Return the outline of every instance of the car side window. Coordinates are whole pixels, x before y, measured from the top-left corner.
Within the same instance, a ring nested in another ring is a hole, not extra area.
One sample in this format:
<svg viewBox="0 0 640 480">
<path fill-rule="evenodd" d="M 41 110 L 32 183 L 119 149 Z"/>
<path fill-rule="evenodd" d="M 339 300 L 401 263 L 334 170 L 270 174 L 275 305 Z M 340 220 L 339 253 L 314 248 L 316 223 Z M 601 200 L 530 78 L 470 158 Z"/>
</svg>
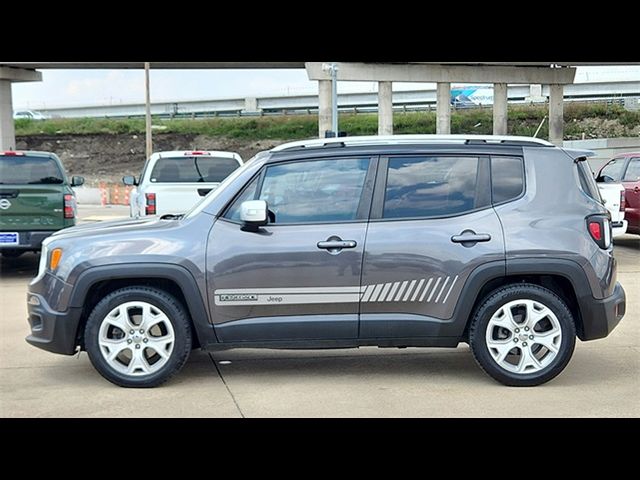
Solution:
<svg viewBox="0 0 640 480">
<path fill-rule="evenodd" d="M 631 182 L 640 181 L 640 158 L 632 158 L 629 163 L 626 172 L 624 176 L 623 181 Z"/>
<path fill-rule="evenodd" d="M 514 199 L 520 196 L 524 189 L 524 170 L 523 159 L 520 157 L 491 157 L 492 196 L 494 204 L 506 202 Z"/>
<path fill-rule="evenodd" d="M 239 216 L 240 204 L 247 200 L 258 199 L 266 201 L 270 210 L 275 216 L 275 224 L 307 223 L 323 223 L 356 220 L 361 199 L 366 175 L 369 167 L 369 159 L 337 159 L 304 161 L 271 165 L 267 166 L 263 176 L 257 177 L 234 202 L 224 217 L 238 222 Z M 256 188 L 259 193 L 256 197 Z"/>
<path fill-rule="evenodd" d="M 621 178 L 622 170 L 624 166 L 625 160 L 624 158 L 618 158 L 620 159 L 615 159 L 608 163 L 600 172 L 598 179 L 598 181 L 604 181 L 603 178 L 605 176 L 612 178 L 614 182 L 619 182 Z"/>
<path fill-rule="evenodd" d="M 479 167 L 480 161 L 478 157 L 451 156 L 417 156 L 413 157 L 393 157 L 389 159 L 387 180 L 383 211 L 383 219 L 453 216 L 477 209 L 488 205 L 488 194 L 482 194 L 478 185 Z"/>
</svg>

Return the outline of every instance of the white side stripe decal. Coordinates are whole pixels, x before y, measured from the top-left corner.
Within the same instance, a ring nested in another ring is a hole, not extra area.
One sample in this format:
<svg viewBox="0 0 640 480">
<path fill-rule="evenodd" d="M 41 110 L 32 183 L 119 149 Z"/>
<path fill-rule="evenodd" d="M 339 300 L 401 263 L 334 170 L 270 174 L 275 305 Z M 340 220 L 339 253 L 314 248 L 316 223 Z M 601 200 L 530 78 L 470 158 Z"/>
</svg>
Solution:
<svg viewBox="0 0 640 480">
<path fill-rule="evenodd" d="M 377 284 L 375 288 L 371 298 L 370 301 L 374 302 L 377 301 L 380 291 L 383 287 L 383 284 Z"/>
<path fill-rule="evenodd" d="M 368 285 L 367 287 L 366 285 L 366 290 L 363 296 L 362 297 L 361 301 L 365 302 L 369 301 L 375 287 L 374 285 Z"/>
<path fill-rule="evenodd" d="M 435 292 L 436 291 L 441 280 L 441 276 L 440 278 L 439 276 L 427 300 L 427 302 L 428 304 L 431 300 Z"/>
<path fill-rule="evenodd" d="M 446 303 L 449 296 L 458 278 L 458 276 L 456 275 L 444 299 L 443 298 L 443 303 Z"/>
<path fill-rule="evenodd" d="M 240 306 L 282 304 L 312 304 L 335 303 L 380 302 L 424 302 L 426 297 L 426 303 L 446 303 L 458 279 L 457 274 L 450 283 L 451 277 L 436 277 L 417 279 L 359 286 L 325 287 L 250 288 L 244 289 L 219 289 L 214 291 L 214 301 L 216 306 Z"/>
<path fill-rule="evenodd" d="M 397 290 L 400 285 L 400 282 L 395 282 L 392 287 L 387 297 L 386 296 L 386 301 L 388 302 L 392 301 L 395 294 Z"/>
<path fill-rule="evenodd" d="M 421 288 L 425 281 L 425 279 L 421 279 L 411 299 L 412 303 L 416 299 L 419 293 Z"/>
<path fill-rule="evenodd" d="M 396 296 L 393 301 L 399 301 L 406 287 L 409 282 L 408 281 L 404 281 L 400 287 Z"/>
<path fill-rule="evenodd" d="M 419 300 L 421 303 L 424 299 L 430 288 L 433 278 L 430 278 L 428 282 L 419 299 Z"/>
<path fill-rule="evenodd" d="M 402 300 L 404 302 L 406 302 L 413 288 L 416 283 L 416 280 L 412 280 L 407 290 L 405 295 Z"/>
</svg>

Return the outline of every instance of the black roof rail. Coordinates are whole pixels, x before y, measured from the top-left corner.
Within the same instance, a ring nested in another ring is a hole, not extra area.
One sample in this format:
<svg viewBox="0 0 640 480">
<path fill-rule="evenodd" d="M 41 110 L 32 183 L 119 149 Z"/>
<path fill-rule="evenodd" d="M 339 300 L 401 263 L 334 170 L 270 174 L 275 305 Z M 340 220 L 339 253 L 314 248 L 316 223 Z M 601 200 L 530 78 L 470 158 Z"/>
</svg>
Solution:
<svg viewBox="0 0 640 480">
<path fill-rule="evenodd" d="M 493 145 L 516 146 L 539 147 L 543 147 L 547 146 L 534 141 L 516 140 L 501 140 L 497 142 L 487 142 L 487 140 L 481 139 L 469 139 L 465 141 L 465 145 Z"/>
</svg>

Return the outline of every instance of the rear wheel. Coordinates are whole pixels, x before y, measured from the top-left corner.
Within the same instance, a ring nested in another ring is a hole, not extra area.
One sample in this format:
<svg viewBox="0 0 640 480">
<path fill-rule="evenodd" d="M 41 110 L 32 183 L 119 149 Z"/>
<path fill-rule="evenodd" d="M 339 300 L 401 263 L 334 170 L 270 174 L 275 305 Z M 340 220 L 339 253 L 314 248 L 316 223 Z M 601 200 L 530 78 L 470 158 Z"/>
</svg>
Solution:
<svg viewBox="0 0 640 480">
<path fill-rule="evenodd" d="M 551 380 L 563 370 L 571 358 L 575 345 L 575 325 L 573 317 L 563 300 L 548 289 L 532 284 L 516 284 L 500 288 L 488 295 L 475 312 L 470 329 L 470 344 L 475 358 L 482 369 L 495 379 L 506 385 L 513 386 L 535 386 Z"/>
<path fill-rule="evenodd" d="M 164 383 L 181 369 L 186 361 L 191 349 L 191 328 L 185 308 L 172 296 L 162 290 L 146 287 L 127 287 L 113 292 L 96 305 L 88 319 L 85 331 L 85 346 L 91 362 L 103 377 L 118 385 L 126 387 L 153 387 Z"/>
</svg>

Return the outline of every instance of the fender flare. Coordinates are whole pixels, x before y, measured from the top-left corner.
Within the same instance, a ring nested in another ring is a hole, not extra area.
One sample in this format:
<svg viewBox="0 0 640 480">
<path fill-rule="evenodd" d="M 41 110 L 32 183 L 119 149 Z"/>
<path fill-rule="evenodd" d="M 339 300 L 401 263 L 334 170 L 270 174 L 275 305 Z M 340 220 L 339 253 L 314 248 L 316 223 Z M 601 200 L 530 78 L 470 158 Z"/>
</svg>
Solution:
<svg viewBox="0 0 640 480">
<path fill-rule="evenodd" d="M 209 321 L 209 314 L 195 279 L 191 273 L 184 267 L 179 265 L 162 263 L 129 263 L 127 264 L 114 264 L 92 267 L 85 270 L 78 276 L 71 294 L 69 303 L 69 307 L 83 308 L 88 294 L 92 287 L 99 282 L 107 280 L 112 280 L 132 278 L 146 278 L 163 279 L 173 281 L 181 290 L 186 302 L 186 307 L 191 317 L 197 338 L 201 346 L 218 342 L 213 327 Z"/>
<path fill-rule="evenodd" d="M 523 275 L 556 275 L 567 279 L 573 287 L 581 317 L 578 321 L 582 321 L 589 316 L 584 310 L 594 300 L 587 276 L 580 264 L 572 260 L 559 258 L 539 257 L 522 258 L 488 262 L 479 266 L 472 271 L 462 289 L 458 303 L 452 316 L 452 321 L 441 334 L 448 336 L 457 336 L 461 337 L 469 322 L 477 301 L 481 300 L 479 296 L 482 290 L 490 281 L 502 278 L 507 280 L 511 277 Z"/>
</svg>

